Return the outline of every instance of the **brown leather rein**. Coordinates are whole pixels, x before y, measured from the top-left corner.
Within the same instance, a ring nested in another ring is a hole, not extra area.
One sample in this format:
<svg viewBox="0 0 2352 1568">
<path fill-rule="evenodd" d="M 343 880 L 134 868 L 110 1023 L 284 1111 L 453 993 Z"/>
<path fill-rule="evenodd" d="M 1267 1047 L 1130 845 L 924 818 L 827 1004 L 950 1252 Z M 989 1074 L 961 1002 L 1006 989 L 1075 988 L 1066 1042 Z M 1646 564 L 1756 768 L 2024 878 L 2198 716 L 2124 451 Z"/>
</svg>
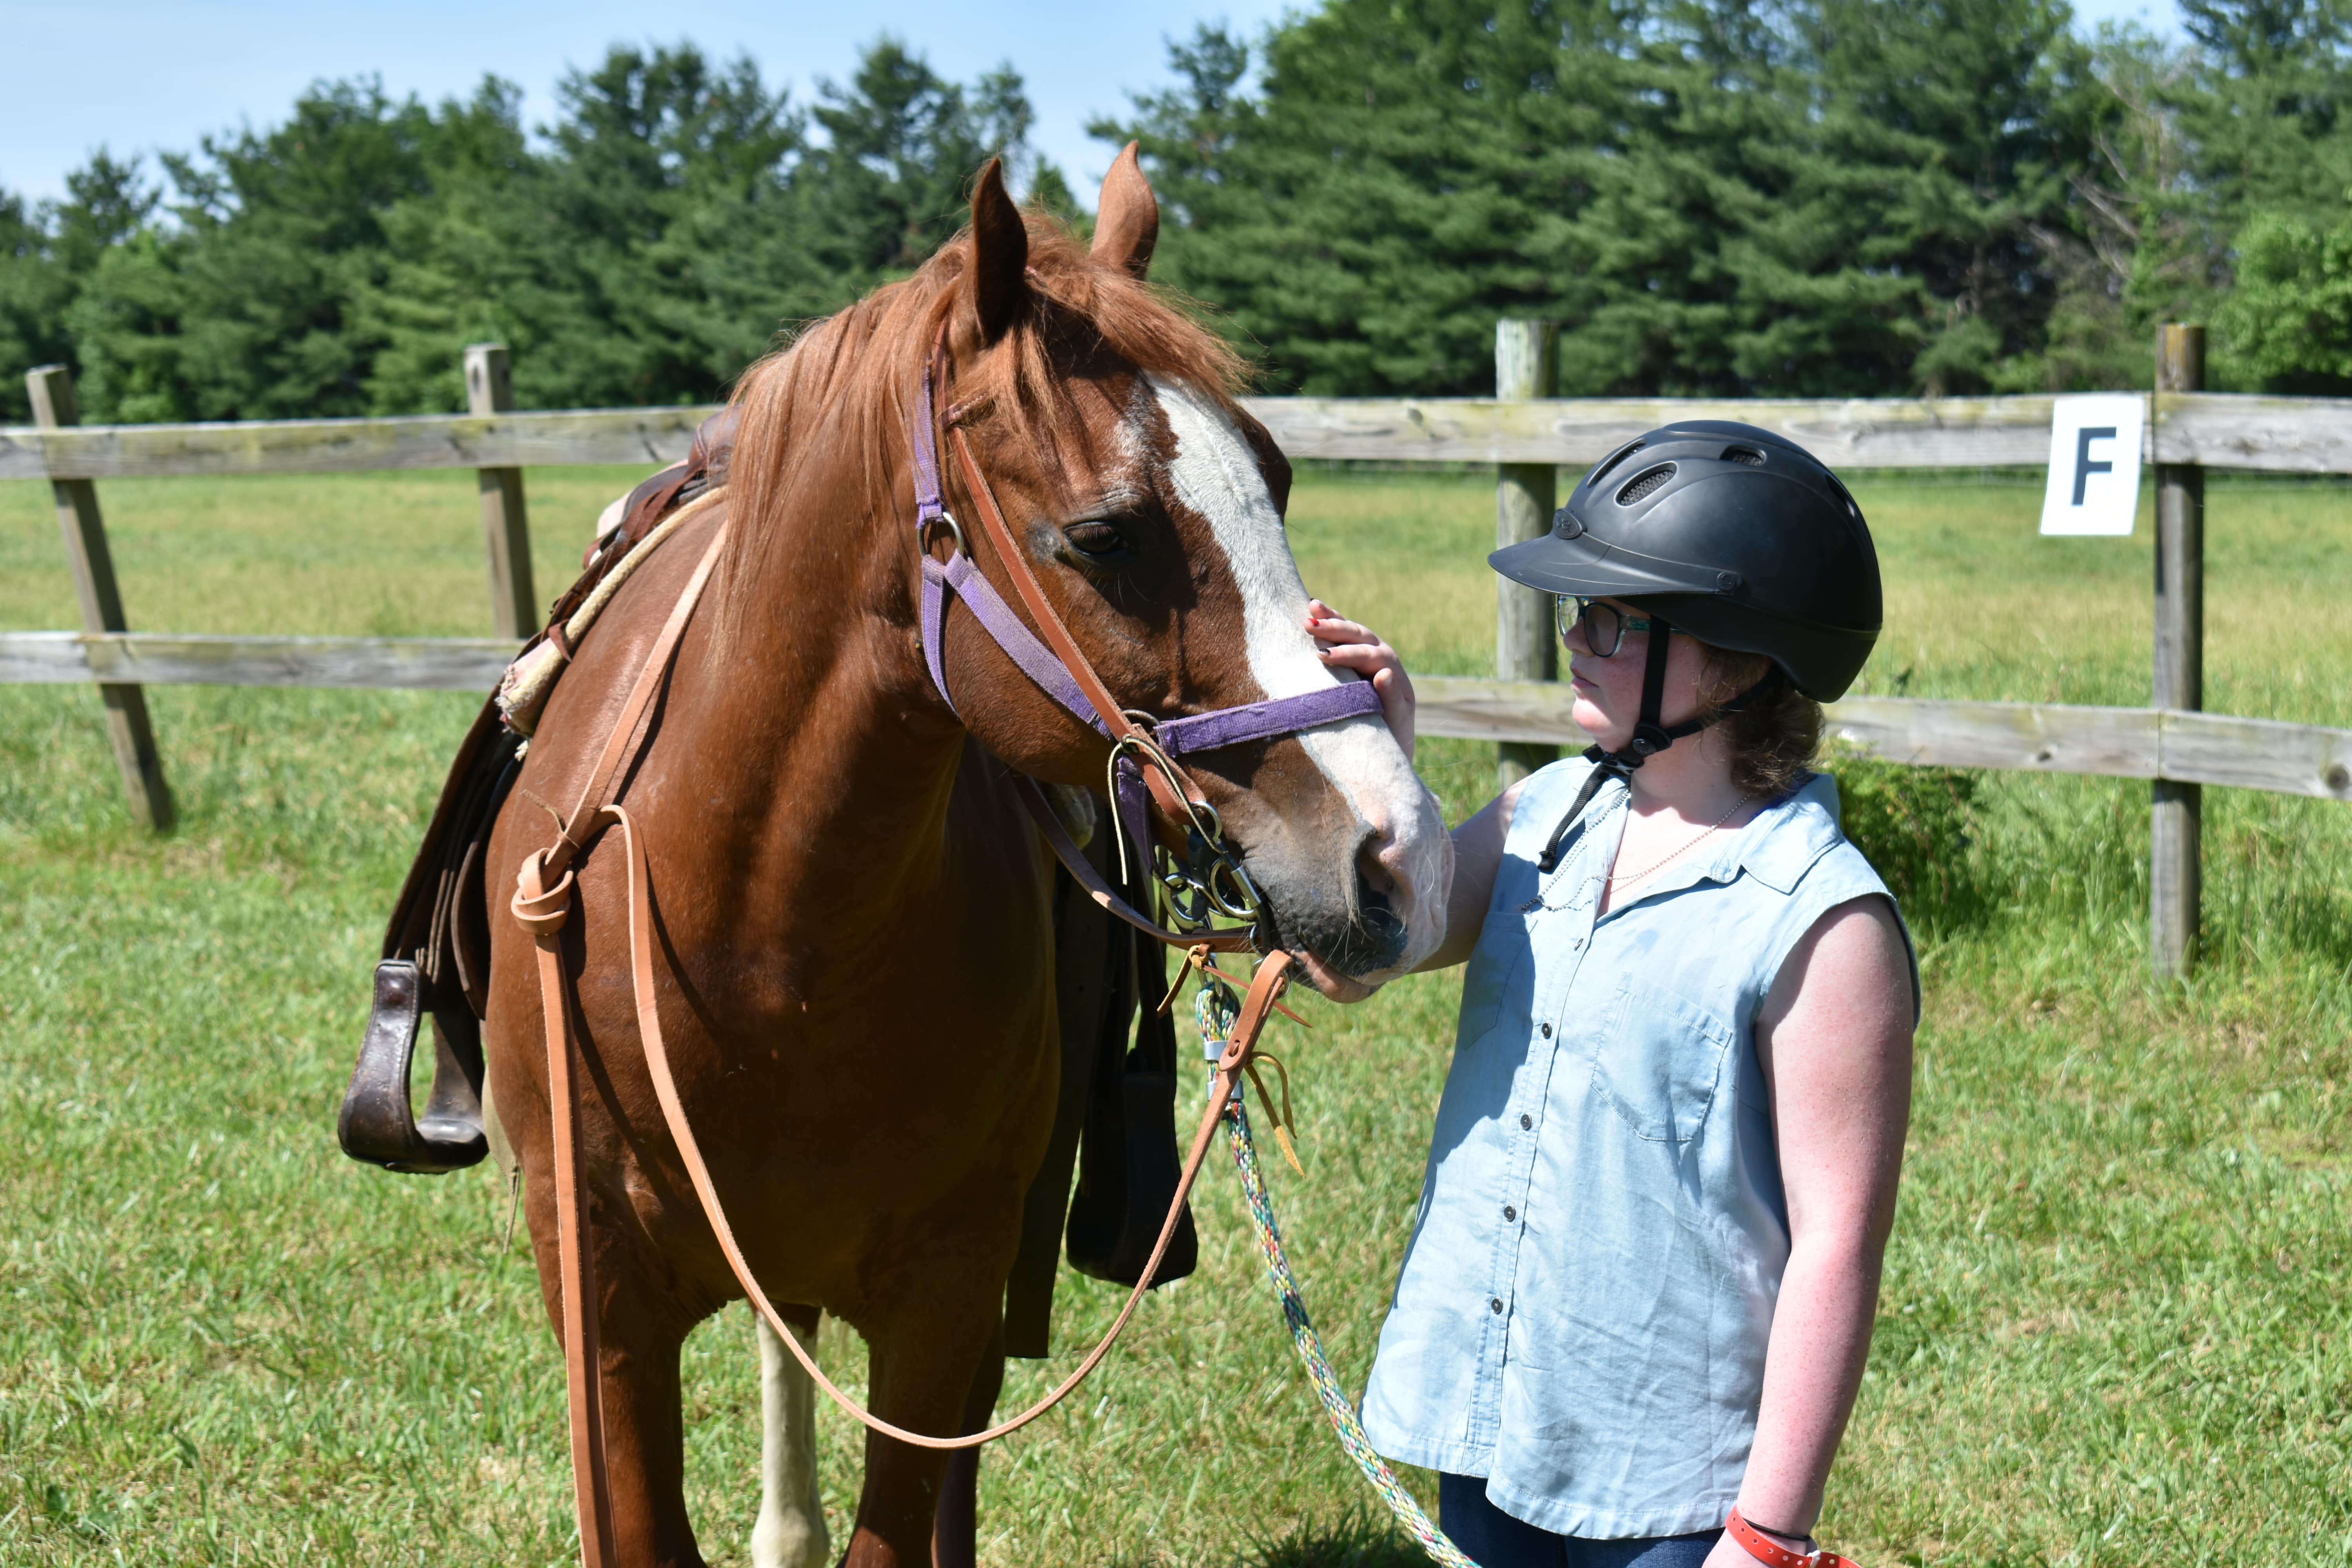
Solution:
<svg viewBox="0 0 2352 1568">
<path fill-rule="evenodd" d="M 731 519 L 721 522 L 652 647 L 601 753 L 553 844 L 527 857 L 520 870 L 510 912 L 535 941 L 549 1069 L 571 1447 L 583 1561 L 593 1568 L 614 1568 L 616 1559 L 604 1432 L 593 1258 L 584 1243 L 586 1194 L 574 1036 L 575 986 L 563 961 L 561 936 L 576 900 L 575 861 L 607 826 L 619 826 L 626 854 L 631 978 L 641 1042 L 666 1123 L 719 1246 L 745 1294 L 815 1384 L 847 1414 L 877 1433 L 922 1448 L 958 1449 L 978 1447 L 1029 1425 L 1072 1393 L 1105 1358 L 1154 1280 L 1214 1134 L 1255 1056 L 1256 1039 L 1289 980 L 1291 955 L 1276 950 L 1259 963 L 1221 1057 L 1174 1196 L 1141 1276 L 1102 1340 L 1056 1388 L 1019 1415 L 976 1434 L 946 1438 L 908 1431 L 861 1409 L 829 1379 L 761 1289 L 734 1237 L 677 1089 L 659 1018 L 652 948 L 652 903 L 646 849 L 633 819 L 611 795 L 643 743 L 647 712 L 672 669 L 680 640 L 730 536 Z M 1172 819 L 1199 826 L 1205 802 L 1187 773 L 1118 704 L 1043 592 L 951 413 L 946 421 L 958 465 L 995 552 L 1054 653 L 1103 720 L 1116 747 L 1138 753 L 1151 796 Z M 1048 844 L 1098 905 L 1145 932 L 1204 962 L 1207 951 L 1250 951 L 1255 929 L 1176 931 L 1129 906 L 1087 863 L 1030 779 L 1016 785 Z"/>
</svg>

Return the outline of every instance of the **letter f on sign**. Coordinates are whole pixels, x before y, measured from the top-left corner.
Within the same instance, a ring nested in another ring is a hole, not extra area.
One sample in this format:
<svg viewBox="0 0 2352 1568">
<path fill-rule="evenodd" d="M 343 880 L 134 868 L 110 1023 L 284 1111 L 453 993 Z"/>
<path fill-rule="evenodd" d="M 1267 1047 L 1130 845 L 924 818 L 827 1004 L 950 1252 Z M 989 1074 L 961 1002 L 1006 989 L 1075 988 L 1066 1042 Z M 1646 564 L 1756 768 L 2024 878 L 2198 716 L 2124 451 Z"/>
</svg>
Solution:
<svg viewBox="0 0 2352 1568">
<path fill-rule="evenodd" d="M 2084 426 L 2077 432 L 2076 457 L 2071 504 L 2075 507 L 2084 506 L 2087 479 L 2092 475 L 2113 472 L 2114 465 L 2111 460 L 2093 460 L 2089 455 L 2089 447 L 2095 440 L 2112 440 L 2118 434 L 2116 426 Z"/>
<path fill-rule="evenodd" d="M 2043 535 L 2129 536 L 2137 510 L 2146 419 L 2145 397 L 2132 394 L 2064 395 L 2052 399 L 2052 423 L 2040 530 Z M 2092 451 L 2102 442 L 2105 456 L 2095 460 Z M 2087 483 L 2094 475 L 2105 477 L 2095 488 Z"/>
</svg>

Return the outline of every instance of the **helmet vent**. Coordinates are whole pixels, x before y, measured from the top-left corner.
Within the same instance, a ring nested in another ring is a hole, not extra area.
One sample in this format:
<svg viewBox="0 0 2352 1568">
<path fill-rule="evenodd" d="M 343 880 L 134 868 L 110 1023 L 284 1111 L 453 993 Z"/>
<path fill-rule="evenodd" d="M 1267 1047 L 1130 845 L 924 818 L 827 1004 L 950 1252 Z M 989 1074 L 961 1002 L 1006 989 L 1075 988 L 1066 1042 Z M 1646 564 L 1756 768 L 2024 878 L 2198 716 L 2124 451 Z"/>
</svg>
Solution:
<svg viewBox="0 0 2352 1568">
<path fill-rule="evenodd" d="M 1585 488 L 1596 487 L 1603 478 L 1625 458 L 1643 448 L 1646 444 L 1645 438 L 1637 437 L 1609 455 L 1589 474 L 1583 483 Z"/>
<path fill-rule="evenodd" d="M 1649 469 L 1635 478 L 1617 493 L 1616 501 L 1619 506 L 1631 506 L 1657 490 L 1672 479 L 1676 471 L 1676 464 L 1666 463 Z"/>
<path fill-rule="evenodd" d="M 1759 467 L 1766 463 L 1766 458 L 1761 451 L 1747 447 L 1734 446 L 1726 448 L 1721 455 L 1721 460 Z"/>
</svg>

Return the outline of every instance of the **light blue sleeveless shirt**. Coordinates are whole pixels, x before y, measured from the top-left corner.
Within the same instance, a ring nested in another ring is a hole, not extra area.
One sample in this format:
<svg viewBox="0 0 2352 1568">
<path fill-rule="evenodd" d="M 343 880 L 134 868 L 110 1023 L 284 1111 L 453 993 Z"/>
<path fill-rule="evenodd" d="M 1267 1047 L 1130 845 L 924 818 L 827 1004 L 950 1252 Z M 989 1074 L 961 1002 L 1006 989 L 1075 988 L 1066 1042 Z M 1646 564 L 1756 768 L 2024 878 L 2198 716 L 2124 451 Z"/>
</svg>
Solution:
<svg viewBox="0 0 2352 1568">
<path fill-rule="evenodd" d="M 1434 1469 L 1487 1478 L 1487 1497 L 1511 1515 L 1552 1532 L 1608 1540 L 1717 1529 L 1735 1500 L 1751 1447 L 1773 1310 L 1790 1243 L 1777 1152 L 1753 1026 L 1785 958 L 1823 912 L 1885 886 L 1839 829 L 1835 782 L 1818 774 L 1721 841 L 1669 867 L 1596 921 L 1597 897 L 1622 835 L 1628 790 L 1621 781 L 1603 784 L 1549 877 L 1535 862 L 1592 765 L 1579 759 L 1545 767 L 1524 785 L 1462 999 L 1455 1052 L 1441 1103 L 1417 1219 L 1363 1404 L 1364 1426 L 1382 1454 Z"/>
</svg>

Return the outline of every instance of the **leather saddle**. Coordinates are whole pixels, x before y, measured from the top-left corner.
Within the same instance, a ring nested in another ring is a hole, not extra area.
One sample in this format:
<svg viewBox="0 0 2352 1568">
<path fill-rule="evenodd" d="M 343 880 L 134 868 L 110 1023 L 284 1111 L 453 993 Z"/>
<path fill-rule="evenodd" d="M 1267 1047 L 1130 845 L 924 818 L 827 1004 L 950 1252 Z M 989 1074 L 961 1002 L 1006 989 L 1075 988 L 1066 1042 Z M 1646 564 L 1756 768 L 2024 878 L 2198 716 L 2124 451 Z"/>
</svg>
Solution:
<svg viewBox="0 0 2352 1568">
<path fill-rule="evenodd" d="M 488 1146 L 483 1118 L 480 1021 L 486 1014 L 489 934 L 484 858 L 492 828 L 520 769 L 524 738 L 505 728 L 494 700 L 486 701 L 452 763 L 433 817 L 393 910 L 374 977 L 373 1004 L 355 1069 L 339 1116 L 338 1142 L 355 1159 L 407 1173 L 436 1174 L 470 1167 L 486 1157 Z M 664 516 L 723 481 L 734 444 L 737 413 L 730 405 L 699 427 L 687 460 L 647 478 L 623 502 L 619 521 L 591 544 L 581 576 L 551 607 L 548 625 L 559 627 Z M 428 1022 L 434 1044 L 434 1077 L 423 1116 L 413 1113 L 409 1083 L 415 1051 Z M 543 629 L 519 651 L 527 652 L 551 635 Z"/>
</svg>

